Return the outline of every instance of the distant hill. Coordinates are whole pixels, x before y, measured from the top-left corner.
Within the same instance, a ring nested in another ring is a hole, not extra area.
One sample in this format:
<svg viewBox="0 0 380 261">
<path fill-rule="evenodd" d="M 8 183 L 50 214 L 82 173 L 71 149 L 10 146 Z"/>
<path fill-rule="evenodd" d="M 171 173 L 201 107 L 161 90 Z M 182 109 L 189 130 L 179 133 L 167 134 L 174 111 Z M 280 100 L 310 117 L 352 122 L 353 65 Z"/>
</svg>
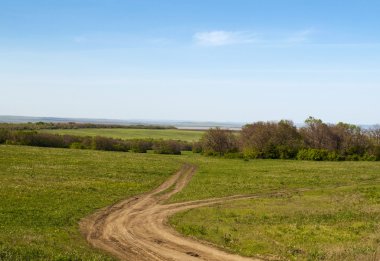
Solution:
<svg viewBox="0 0 380 261">
<path fill-rule="evenodd" d="M 0 122 L 5 123 L 16 123 L 39 122 L 52 122 L 56 123 L 60 122 L 64 123 L 65 122 L 90 123 L 99 124 L 107 124 L 130 125 L 151 125 L 174 126 L 180 129 L 207 129 L 213 127 L 218 127 L 235 130 L 239 130 L 245 123 L 216 122 L 204 122 L 182 121 L 169 121 L 161 120 L 163 121 L 153 120 L 131 120 L 109 119 L 78 118 L 71 118 L 49 117 L 18 116 L 0 115 Z"/>
<path fill-rule="evenodd" d="M 0 123 L 16 123 L 39 122 L 55 122 L 53 123 L 62 122 L 93 123 L 96 124 L 107 124 L 130 125 L 148 125 L 169 126 L 173 126 L 179 129 L 199 129 L 199 130 L 212 128 L 213 127 L 218 127 L 226 129 L 236 130 L 240 130 L 246 123 L 238 122 L 218 122 L 208 121 L 204 122 L 200 121 L 185 121 L 153 120 L 142 120 L 136 119 L 132 120 L 110 119 L 84 118 L 72 118 L 50 117 L 17 116 L 0 115 Z M 357 124 L 364 129 L 368 129 L 378 124 Z M 301 127 L 305 125 L 301 123 L 295 123 L 296 127 Z"/>
</svg>

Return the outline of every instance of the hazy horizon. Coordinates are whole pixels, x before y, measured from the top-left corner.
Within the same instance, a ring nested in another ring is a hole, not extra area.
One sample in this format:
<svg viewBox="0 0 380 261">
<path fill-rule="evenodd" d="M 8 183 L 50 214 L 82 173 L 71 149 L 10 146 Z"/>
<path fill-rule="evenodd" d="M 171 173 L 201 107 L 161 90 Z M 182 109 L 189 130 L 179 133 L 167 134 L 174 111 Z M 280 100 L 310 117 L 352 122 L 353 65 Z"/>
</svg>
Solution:
<svg viewBox="0 0 380 261">
<path fill-rule="evenodd" d="M 169 125 L 171 124 L 178 127 L 213 127 L 218 126 L 229 127 L 234 128 L 239 127 L 255 122 L 255 121 L 240 122 L 232 121 L 215 121 L 211 120 L 207 121 L 197 121 L 182 119 L 173 119 L 169 120 L 163 119 L 132 119 L 110 118 L 100 118 L 92 117 L 88 118 L 74 117 L 63 117 L 47 116 L 43 117 L 37 116 L 15 115 L 0 115 L 0 122 L 15 123 L 20 122 L 18 123 L 35 122 L 41 121 L 48 122 L 70 122 L 68 121 L 81 122 L 95 123 L 97 122 L 101 123 L 118 124 L 146 124 Z M 372 127 L 379 126 L 380 123 L 367 123 L 349 122 L 345 123 L 353 124 L 364 127 Z M 304 121 L 300 122 L 296 122 L 291 119 L 270 119 L 264 121 L 273 122 L 278 122 L 281 120 L 289 120 L 293 122 L 296 126 L 304 126 Z M 323 122 L 330 124 L 335 124 L 339 122 L 328 122 L 321 119 Z"/>
<path fill-rule="evenodd" d="M 380 3 L 374 0 L 363 2 L 350 0 L 343 3 L 324 0 L 315 2 L 296 0 L 285 1 L 217 0 L 198 0 L 183 2 L 143 0 L 139 1 L 116 1 L 83 0 L 47 1 L 5 0 L 0 3 L 0 88 L 1 94 L 0 115 L 76 118 L 169 120 L 231 122 L 247 122 L 288 119 L 301 124 L 309 115 L 332 123 L 341 121 L 358 124 L 379 124 L 380 94 Z"/>
</svg>

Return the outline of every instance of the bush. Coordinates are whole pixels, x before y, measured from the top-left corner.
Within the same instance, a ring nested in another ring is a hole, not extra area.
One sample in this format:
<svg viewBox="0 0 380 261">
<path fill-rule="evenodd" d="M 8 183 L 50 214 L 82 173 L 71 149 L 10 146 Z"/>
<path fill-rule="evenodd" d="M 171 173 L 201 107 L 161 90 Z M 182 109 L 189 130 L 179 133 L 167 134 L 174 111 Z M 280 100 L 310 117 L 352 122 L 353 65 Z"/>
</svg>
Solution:
<svg viewBox="0 0 380 261">
<path fill-rule="evenodd" d="M 192 145 L 192 152 L 195 153 L 202 153 L 203 149 L 202 148 L 202 143 L 200 142 L 194 142 Z"/>
<path fill-rule="evenodd" d="M 147 140 L 130 140 L 130 148 L 132 152 L 141 153 L 146 153 L 148 149 L 149 150 L 153 149 L 153 144 L 152 140 L 145 139 Z"/>
<path fill-rule="evenodd" d="M 9 131 L 2 129 L 0 129 L 0 144 L 1 144 L 5 143 L 8 138 L 9 134 Z"/>
<path fill-rule="evenodd" d="M 213 154 L 217 154 L 220 156 L 224 155 L 226 153 L 236 152 L 238 151 L 238 147 L 237 140 L 235 136 L 232 132 L 232 131 L 227 130 L 223 130 L 219 128 L 212 128 L 205 132 L 201 140 L 202 144 L 203 150 L 207 154 L 211 153 Z"/>
<path fill-rule="evenodd" d="M 360 160 L 365 161 L 376 161 L 377 159 L 375 155 L 372 155 L 367 153 L 363 155 L 360 159 Z"/>
<path fill-rule="evenodd" d="M 92 149 L 97 150 L 113 151 L 114 149 L 115 144 L 116 144 L 115 140 L 109 138 L 97 136 L 93 138 L 92 147 Z"/>
<path fill-rule="evenodd" d="M 193 144 L 186 141 L 176 140 L 177 144 L 178 142 L 181 148 L 180 150 L 183 151 L 192 151 L 193 149 Z"/>
<path fill-rule="evenodd" d="M 346 160 L 351 161 L 359 161 L 361 157 L 359 156 L 361 155 L 355 154 L 351 154 L 353 155 L 348 155 L 346 156 Z"/>
<path fill-rule="evenodd" d="M 224 158 L 231 159 L 243 159 L 244 157 L 242 153 L 238 152 L 233 152 L 235 153 L 226 153 L 224 156 Z"/>
<path fill-rule="evenodd" d="M 379 160 L 380 162 L 380 144 L 379 146 L 375 146 L 373 149 L 373 154 L 378 162 Z"/>
<path fill-rule="evenodd" d="M 307 160 L 320 161 L 327 160 L 329 152 L 327 150 L 323 149 L 302 149 L 298 152 L 297 157 L 297 159 L 300 160 Z"/>
<path fill-rule="evenodd" d="M 260 152 L 258 150 L 250 148 L 245 148 L 242 153 L 243 153 L 244 158 L 251 159 L 256 159 L 260 157 Z"/>
<path fill-rule="evenodd" d="M 345 159 L 345 157 L 341 155 L 337 152 L 335 151 L 331 151 L 333 152 L 329 152 L 327 156 L 327 160 L 332 161 L 344 161 Z"/>
<path fill-rule="evenodd" d="M 98 150 L 113 151 L 123 151 L 125 152 L 129 151 L 130 147 L 130 143 L 127 141 L 119 139 L 108 138 L 99 136 L 93 138 L 92 143 L 92 149 Z"/>
<path fill-rule="evenodd" d="M 177 141 L 171 140 L 160 140 L 162 141 L 155 142 L 153 146 L 153 149 L 155 153 L 160 154 L 169 154 L 180 155 L 181 153 L 181 143 Z"/>
<path fill-rule="evenodd" d="M 59 135 L 43 133 L 38 133 L 34 131 L 15 131 L 17 132 L 12 132 L 8 135 L 7 144 L 11 144 L 31 146 L 48 147 L 67 148 L 70 146 L 69 142 L 65 141 L 64 137 Z"/>
<path fill-rule="evenodd" d="M 279 145 L 281 146 L 277 146 L 278 154 L 280 159 L 292 159 L 296 158 L 298 151 L 298 149 L 291 147 L 290 147 L 283 145 Z"/>
<path fill-rule="evenodd" d="M 80 142 L 73 142 L 72 145 L 71 143 L 69 148 L 72 149 L 85 149 L 84 145 Z"/>
</svg>

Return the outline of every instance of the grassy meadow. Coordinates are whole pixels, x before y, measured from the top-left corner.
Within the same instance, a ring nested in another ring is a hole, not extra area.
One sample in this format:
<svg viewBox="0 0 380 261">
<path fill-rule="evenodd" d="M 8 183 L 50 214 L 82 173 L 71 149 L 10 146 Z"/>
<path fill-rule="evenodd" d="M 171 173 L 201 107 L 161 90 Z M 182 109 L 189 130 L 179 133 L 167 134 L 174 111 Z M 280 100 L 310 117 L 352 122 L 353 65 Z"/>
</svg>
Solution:
<svg viewBox="0 0 380 261">
<path fill-rule="evenodd" d="M 60 129 L 40 130 L 40 132 L 52 133 L 57 134 L 63 134 L 83 136 L 100 136 L 113 138 L 126 139 L 144 139 L 148 138 L 157 139 L 168 139 L 188 141 L 198 141 L 203 135 L 204 131 L 190 130 L 168 129 L 121 129 L 115 128 L 109 129 L 89 128 L 84 129 Z"/>
<path fill-rule="evenodd" d="M 78 223 L 80 219 L 92 213 L 97 209 L 156 187 L 178 169 L 185 162 L 197 164 L 198 171 L 185 189 L 168 201 L 176 202 L 246 194 L 258 195 L 255 199 L 232 201 L 179 213 L 171 217 L 169 221 L 174 228 L 185 235 L 211 242 L 231 252 L 273 260 L 379 260 L 380 230 L 380 162 L 325 162 L 278 160 L 257 160 L 225 159 L 198 155 L 187 152 L 180 156 L 83 150 L 44 148 L 0 145 L 0 260 L 112 260 L 109 256 L 88 246 L 78 230 Z"/>
<path fill-rule="evenodd" d="M 57 149 L 0 145 L 0 260 L 112 260 L 108 256 L 89 247 L 80 233 L 78 223 L 80 219 L 92 213 L 99 208 L 107 206 L 122 199 L 153 189 L 165 180 L 181 166 L 181 161 L 180 157 L 149 154 L 142 154 L 61 149 Z"/>
<path fill-rule="evenodd" d="M 200 158 L 198 171 L 188 186 L 170 200 L 174 202 L 242 194 L 257 194 L 258 199 L 240 200 L 182 212 L 170 218 L 170 222 L 180 233 L 211 242 L 232 252 L 248 256 L 262 257 L 269 260 L 380 260 L 380 162 L 317 162 L 266 160 L 245 161 L 208 158 Z M 280 192 L 275 195 L 270 192 Z"/>
</svg>

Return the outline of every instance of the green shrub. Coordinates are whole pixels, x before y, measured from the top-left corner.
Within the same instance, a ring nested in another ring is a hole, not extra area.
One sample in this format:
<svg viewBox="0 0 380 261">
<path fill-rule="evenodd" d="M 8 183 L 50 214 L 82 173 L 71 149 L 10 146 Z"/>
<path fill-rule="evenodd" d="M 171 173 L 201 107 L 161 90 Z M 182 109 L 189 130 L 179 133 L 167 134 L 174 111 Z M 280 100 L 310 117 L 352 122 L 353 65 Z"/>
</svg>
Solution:
<svg viewBox="0 0 380 261">
<path fill-rule="evenodd" d="M 9 133 L 10 132 L 4 129 L 0 129 L 0 144 L 1 144 L 5 143 L 8 138 Z"/>
<path fill-rule="evenodd" d="M 373 150 L 373 154 L 378 162 L 379 160 L 380 162 L 380 144 L 379 146 L 375 146 Z"/>
<path fill-rule="evenodd" d="M 153 145 L 153 149 L 155 153 L 160 154 L 169 154 L 180 155 L 181 153 L 181 143 L 177 141 L 171 140 L 163 140 L 159 141 L 156 141 Z"/>
<path fill-rule="evenodd" d="M 115 146 L 117 143 L 117 141 L 115 139 L 103 137 L 97 136 L 93 138 L 92 145 L 92 149 L 96 150 L 100 150 L 111 151 L 115 150 Z"/>
<path fill-rule="evenodd" d="M 332 161 L 344 161 L 345 159 L 346 158 L 337 152 L 335 151 L 331 151 L 333 152 L 329 152 L 327 156 L 327 160 Z"/>
<path fill-rule="evenodd" d="M 142 139 L 140 140 L 130 140 L 130 148 L 132 152 L 139 153 L 145 153 L 149 150 L 153 149 L 153 144 L 152 140 L 147 140 L 149 139 L 144 140 Z"/>
<path fill-rule="evenodd" d="M 244 157 L 242 153 L 237 152 L 231 153 L 233 152 L 224 154 L 224 158 L 233 159 L 243 159 Z"/>
<path fill-rule="evenodd" d="M 292 159 L 296 158 L 298 151 L 296 148 L 294 148 L 287 146 L 283 145 L 279 145 L 278 147 L 277 145 L 278 154 L 280 159 Z"/>
<path fill-rule="evenodd" d="M 72 145 L 71 143 L 69 148 L 72 149 L 85 149 L 84 145 L 80 142 L 73 142 Z"/>
<path fill-rule="evenodd" d="M 201 153 L 203 151 L 202 147 L 202 143 L 200 142 L 193 142 L 192 147 L 192 152 L 195 153 Z"/>
<path fill-rule="evenodd" d="M 359 161 L 361 157 L 359 156 L 361 155 L 355 154 L 351 154 L 353 155 L 348 155 L 346 156 L 346 160 L 351 161 Z"/>
<path fill-rule="evenodd" d="M 260 152 L 258 150 L 250 148 L 246 148 L 242 150 L 244 151 L 242 152 L 244 157 L 250 159 L 256 159 L 260 157 Z"/>
<path fill-rule="evenodd" d="M 322 149 L 302 149 L 298 152 L 297 157 L 297 159 L 300 160 L 307 160 L 320 161 L 327 160 L 328 158 L 328 154 L 329 154 L 328 150 Z"/>
<path fill-rule="evenodd" d="M 367 153 L 363 155 L 360 159 L 360 160 L 365 161 L 376 161 L 377 159 L 375 155 L 372 155 Z"/>
</svg>

